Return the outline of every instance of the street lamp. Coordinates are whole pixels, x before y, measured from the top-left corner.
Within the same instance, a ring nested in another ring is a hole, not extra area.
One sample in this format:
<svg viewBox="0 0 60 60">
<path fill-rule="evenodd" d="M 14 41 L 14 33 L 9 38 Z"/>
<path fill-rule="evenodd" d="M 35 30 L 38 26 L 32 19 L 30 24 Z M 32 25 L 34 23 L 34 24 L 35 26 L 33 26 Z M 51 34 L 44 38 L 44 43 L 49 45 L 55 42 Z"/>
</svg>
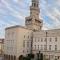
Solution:
<svg viewBox="0 0 60 60">
<path fill-rule="evenodd" d="M 47 31 L 46 33 L 46 52 L 47 50 Z"/>
<path fill-rule="evenodd" d="M 41 53 L 40 50 L 38 54 L 37 52 L 37 60 L 43 60 L 43 53 Z"/>
</svg>

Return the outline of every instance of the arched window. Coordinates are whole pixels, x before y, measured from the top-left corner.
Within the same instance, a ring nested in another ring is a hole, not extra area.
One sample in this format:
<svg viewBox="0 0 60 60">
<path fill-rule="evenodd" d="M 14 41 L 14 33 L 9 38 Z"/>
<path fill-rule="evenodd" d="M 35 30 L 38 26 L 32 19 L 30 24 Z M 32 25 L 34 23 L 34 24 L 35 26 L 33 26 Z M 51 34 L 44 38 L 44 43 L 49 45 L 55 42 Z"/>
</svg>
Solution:
<svg viewBox="0 0 60 60">
<path fill-rule="evenodd" d="M 36 4 L 34 2 L 34 7 L 36 7 Z"/>
<path fill-rule="evenodd" d="M 10 60 L 10 54 L 9 56 L 9 60 Z"/>
<path fill-rule="evenodd" d="M 16 60 L 16 56 L 14 56 L 14 60 Z"/>
<path fill-rule="evenodd" d="M 38 3 L 37 6 L 38 8 Z"/>
</svg>

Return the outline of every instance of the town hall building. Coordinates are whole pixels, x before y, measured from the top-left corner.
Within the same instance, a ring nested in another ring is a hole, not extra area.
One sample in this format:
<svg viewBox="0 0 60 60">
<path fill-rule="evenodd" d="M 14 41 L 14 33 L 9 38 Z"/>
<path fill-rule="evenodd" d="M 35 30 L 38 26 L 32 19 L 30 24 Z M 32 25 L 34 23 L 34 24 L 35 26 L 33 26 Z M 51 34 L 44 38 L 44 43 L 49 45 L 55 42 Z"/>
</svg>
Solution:
<svg viewBox="0 0 60 60">
<path fill-rule="evenodd" d="M 25 20 L 25 26 L 18 26 L 20 25 L 8 27 L 5 29 L 5 33 L 4 48 L 4 59 L 7 60 L 19 60 L 19 56 L 22 55 L 26 56 L 28 54 L 32 52 L 34 55 L 39 52 L 39 51 L 43 53 L 43 55 L 44 59 L 49 60 L 60 60 L 60 29 L 46 30 L 42 30 L 43 24 L 43 20 L 40 18 L 39 17 L 40 10 L 39 5 L 39 0 L 32 0 L 32 3 L 30 7 L 30 16 L 26 17 Z"/>
</svg>

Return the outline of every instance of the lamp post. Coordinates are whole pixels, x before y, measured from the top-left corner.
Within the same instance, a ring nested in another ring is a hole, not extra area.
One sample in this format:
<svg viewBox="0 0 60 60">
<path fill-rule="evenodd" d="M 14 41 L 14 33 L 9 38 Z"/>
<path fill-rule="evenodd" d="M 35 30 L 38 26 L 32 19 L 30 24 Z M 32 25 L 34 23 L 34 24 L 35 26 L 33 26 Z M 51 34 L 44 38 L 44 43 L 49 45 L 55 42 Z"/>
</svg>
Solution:
<svg viewBox="0 0 60 60">
<path fill-rule="evenodd" d="M 47 50 L 47 31 L 46 33 L 46 52 Z"/>
<path fill-rule="evenodd" d="M 43 60 L 43 53 L 41 53 L 40 50 L 38 54 L 37 52 L 37 60 Z"/>
<path fill-rule="evenodd" d="M 45 53 L 45 58 L 46 60 L 46 56 L 47 48 L 47 30 L 46 32 L 46 36 L 45 43 L 46 41 Z"/>
</svg>

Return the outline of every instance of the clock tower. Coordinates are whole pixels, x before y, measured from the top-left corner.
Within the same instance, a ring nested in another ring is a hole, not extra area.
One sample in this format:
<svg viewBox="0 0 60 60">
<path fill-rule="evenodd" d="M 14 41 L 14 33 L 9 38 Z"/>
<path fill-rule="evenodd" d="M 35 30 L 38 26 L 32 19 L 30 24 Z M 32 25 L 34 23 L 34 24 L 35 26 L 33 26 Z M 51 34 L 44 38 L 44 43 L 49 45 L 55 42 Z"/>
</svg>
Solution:
<svg viewBox="0 0 60 60">
<path fill-rule="evenodd" d="M 26 27 L 33 30 L 41 30 L 42 29 L 43 21 L 40 19 L 39 18 L 40 9 L 39 6 L 39 0 L 32 0 L 32 5 L 30 7 L 30 16 L 25 18 L 26 19 L 25 22 Z"/>
</svg>

